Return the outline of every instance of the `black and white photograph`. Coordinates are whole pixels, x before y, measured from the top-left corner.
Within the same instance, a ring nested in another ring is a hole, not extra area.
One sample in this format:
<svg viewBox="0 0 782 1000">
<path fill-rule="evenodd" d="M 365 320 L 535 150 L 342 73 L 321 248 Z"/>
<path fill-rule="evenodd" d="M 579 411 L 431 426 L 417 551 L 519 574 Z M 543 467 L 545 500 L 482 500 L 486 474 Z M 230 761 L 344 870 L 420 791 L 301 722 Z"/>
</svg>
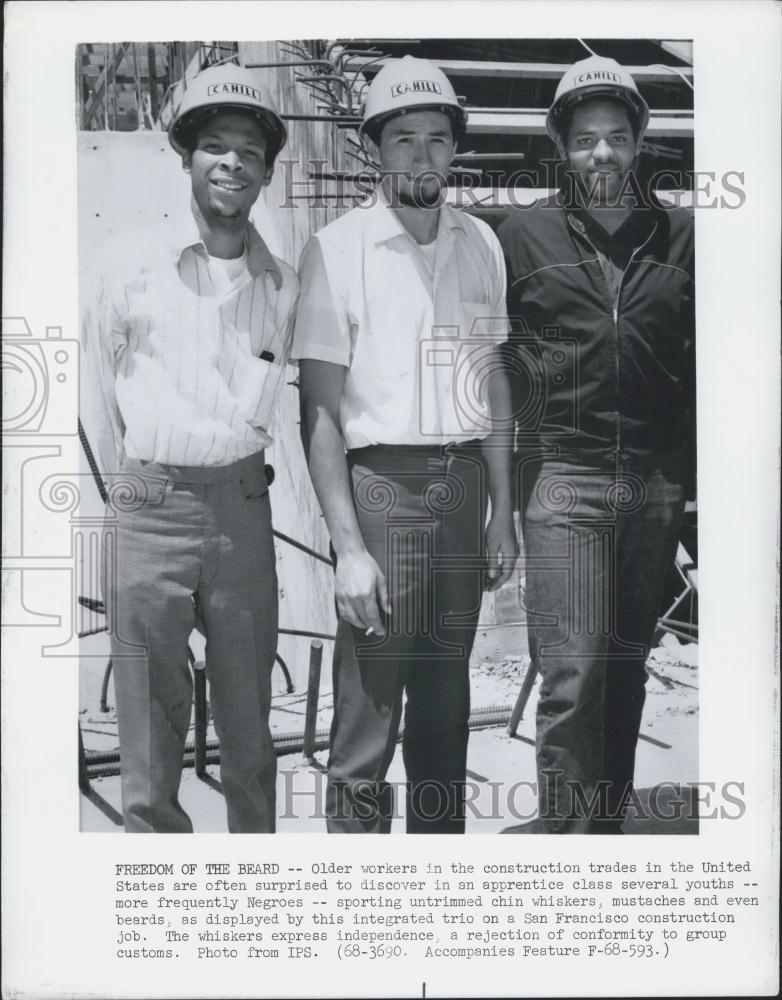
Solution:
<svg viewBox="0 0 782 1000">
<path fill-rule="evenodd" d="M 338 39 L 315 41 L 79 44 L 79 231 L 82 286 L 80 438 L 98 497 L 107 507 L 100 594 L 79 594 L 85 617 L 80 716 L 83 829 L 137 832 L 275 832 L 280 801 L 285 832 L 696 833 L 698 820 L 687 784 L 697 780 L 697 541 L 692 43 L 633 39 Z"/>
<path fill-rule="evenodd" d="M 399 3 L 140 3 L 100 4 L 9 3 L 6 10 L 3 368 L 4 548 L 4 859 L 5 991 L 14 996 L 421 996 L 772 995 L 778 986 L 779 754 L 778 614 L 780 21 L 772 3 L 710 3 Z M 45 974 L 33 956 L 45 948 L 53 958 Z"/>
</svg>

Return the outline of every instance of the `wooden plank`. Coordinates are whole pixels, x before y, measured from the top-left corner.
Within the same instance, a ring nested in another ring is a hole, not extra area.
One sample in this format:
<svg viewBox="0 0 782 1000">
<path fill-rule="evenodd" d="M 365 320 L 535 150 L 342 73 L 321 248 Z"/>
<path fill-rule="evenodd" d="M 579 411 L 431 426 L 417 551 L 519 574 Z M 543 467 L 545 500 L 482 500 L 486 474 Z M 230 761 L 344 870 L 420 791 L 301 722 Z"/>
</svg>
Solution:
<svg viewBox="0 0 782 1000">
<path fill-rule="evenodd" d="M 466 163 L 481 162 L 509 161 L 518 162 L 523 161 L 524 157 L 523 153 L 514 152 L 510 153 L 504 152 L 495 152 L 482 153 L 466 151 L 462 153 L 458 153 L 453 157 L 453 162 L 458 163 L 462 162 Z"/>
<path fill-rule="evenodd" d="M 521 63 L 515 62 L 436 59 L 430 61 L 441 68 L 447 75 L 463 77 L 490 77 L 500 79 L 559 79 L 568 68 L 568 64 L 544 63 Z M 681 73 L 688 78 L 693 76 L 693 67 L 672 67 L 670 71 L 656 66 L 628 66 L 624 68 L 638 81 L 645 83 L 663 83 L 672 82 L 684 85 L 677 73 Z M 374 74 L 389 60 L 363 59 L 359 57 L 351 57 L 346 64 L 347 71 L 357 72 L 367 63 L 372 63 L 371 69 Z"/>
<path fill-rule="evenodd" d="M 494 112 L 470 112 L 467 127 L 468 134 L 546 135 L 545 122 L 546 115 L 545 111 L 501 113 Z M 693 122 L 691 116 L 674 117 L 652 115 L 646 133 L 646 137 L 659 136 L 667 136 L 681 138 L 691 138 L 693 134 Z"/>
<path fill-rule="evenodd" d="M 546 110 L 495 109 L 479 111 L 466 107 L 469 117 L 466 131 L 471 134 L 506 135 L 547 135 L 545 126 Z M 694 133 L 692 111 L 677 111 L 652 115 L 644 137 L 692 138 Z M 358 128 L 360 121 L 359 115 L 326 116 L 291 115 L 282 113 L 280 117 L 287 120 L 327 120 L 344 127 L 348 126 Z"/>
<path fill-rule="evenodd" d="M 463 104 L 464 110 L 470 114 L 496 114 L 500 115 L 529 114 L 547 114 L 546 110 L 538 107 L 479 106 Z M 670 109 L 654 107 L 650 109 L 650 115 L 656 117 L 692 118 L 693 113 L 692 109 Z"/>
</svg>

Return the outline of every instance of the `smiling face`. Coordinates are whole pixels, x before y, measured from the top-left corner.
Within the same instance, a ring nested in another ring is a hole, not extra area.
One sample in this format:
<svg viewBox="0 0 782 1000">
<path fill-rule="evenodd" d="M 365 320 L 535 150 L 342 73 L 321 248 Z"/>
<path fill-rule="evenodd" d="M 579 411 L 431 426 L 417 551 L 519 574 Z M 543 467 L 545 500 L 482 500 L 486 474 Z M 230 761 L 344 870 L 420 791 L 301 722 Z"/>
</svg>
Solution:
<svg viewBox="0 0 782 1000">
<path fill-rule="evenodd" d="M 224 112 L 210 117 L 200 126 L 196 134 L 193 149 L 183 154 L 183 167 L 190 175 L 193 196 L 201 213 L 207 221 L 222 226 L 245 225 L 250 211 L 262 188 L 271 180 L 273 167 L 266 167 L 267 140 L 264 128 L 253 118 L 237 112 Z"/>
<path fill-rule="evenodd" d="M 371 152 L 380 165 L 381 174 L 390 178 L 394 194 L 403 206 L 428 207 L 438 205 L 455 149 L 451 120 L 445 112 L 433 110 L 420 110 L 396 116 L 383 126 L 378 143 L 367 140 Z"/>
<path fill-rule="evenodd" d="M 626 108 L 616 100 L 592 99 L 574 108 L 566 138 L 559 143 L 561 153 L 567 161 L 569 170 L 580 175 L 592 197 L 594 205 L 615 205 L 626 177 L 635 164 L 640 145 L 634 133 Z"/>
</svg>

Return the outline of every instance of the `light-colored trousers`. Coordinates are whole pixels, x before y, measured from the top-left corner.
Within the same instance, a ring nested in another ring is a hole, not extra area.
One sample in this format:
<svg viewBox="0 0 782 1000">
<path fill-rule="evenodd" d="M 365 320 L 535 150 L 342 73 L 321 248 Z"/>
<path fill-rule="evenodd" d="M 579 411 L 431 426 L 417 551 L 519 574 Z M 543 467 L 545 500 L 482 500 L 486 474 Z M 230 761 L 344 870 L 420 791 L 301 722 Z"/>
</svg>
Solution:
<svg viewBox="0 0 782 1000">
<path fill-rule="evenodd" d="M 192 468 L 124 460 L 121 477 L 111 484 L 105 538 L 108 571 L 104 583 L 111 643 L 120 745 L 123 815 L 127 832 L 192 832 L 192 822 L 178 801 L 185 743 L 191 717 L 192 683 L 187 654 L 188 639 L 198 620 L 206 636 L 206 663 L 211 709 L 220 743 L 222 783 L 230 832 L 274 832 L 276 757 L 269 730 L 270 679 L 277 643 L 278 598 L 268 485 L 262 452 L 223 468 Z"/>
</svg>

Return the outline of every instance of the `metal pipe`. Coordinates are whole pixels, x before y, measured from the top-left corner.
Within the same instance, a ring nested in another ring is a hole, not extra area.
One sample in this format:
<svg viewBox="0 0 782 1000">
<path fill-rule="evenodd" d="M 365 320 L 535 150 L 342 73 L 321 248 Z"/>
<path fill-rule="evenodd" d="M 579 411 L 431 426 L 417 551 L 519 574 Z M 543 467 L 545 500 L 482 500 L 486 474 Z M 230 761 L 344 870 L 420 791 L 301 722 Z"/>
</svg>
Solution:
<svg viewBox="0 0 782 1000">
<path fill-rule="evenodd" d="M 80 790 L 85 793 L 90 791 L 90 780 L 83 742 L 81 726 L 79 722 L 78 727 L 78 782 Z"/>
<path fill-rule="evenodd" d="M 369 60 L 361 65 L 354 74 L 351 83 L 351 87 L 356 86 L 359 75 L 365 72 L 369 66 L 371 66 L 384 59 L 385 58 L 381 55 L 373 59 Z"/>
<path fill-rule="evenodd" d="M 310 60 L 273 62 L 267 63 L 244 63 L 245 68 L 255 69 L 268 68 L 297 67 L 313 67 L 319 65 L 327 67 L 330 72 L 334 69 L 333 64 L 326 60 L 312 59 Z"/>
<path fill-rule="evenodd" d="M 337 636 L 326 633 L 291 629 L 279 628 L 278 633 L 283 634 L 329 640 L 335 640 Z"/>
<path fill-rule="evenodd" d="M 79 417 L 77 421 L 78 433 L 87 461 L 95 483 L 104 504 L 108 504 L 108 495 L 105 484 L 101 476 L 84 428 Z"/>
<path fill-rule="evenodd" d="M 194 680 L 194 753 L 196 774 L 201 778 L 206 772 L 207 740 L 207 706 L 205 661 L 196 661 L 192 657 L 191 662 Z M 192 656 L 189 649 L 188 654 Z"/>
<path fill-rule="evenodd" d="M 455 154 L 452 162 L 471 162 L 475 161 L 479 162 L 492 161 L 524 161 L 524 153 L 487 153 L 465 152 Z"/>
<path fill-rule="evenodd" d="M 286 683 L 286 693 L 290 694 L 294 692 L 294 686 L 287 665 L 279 653 L 275 653 L 275 660 L 280 666 L 284 675 Z"/>
<path fill-rule="evenodd" d="M 322 662 L 323 646 L 321 641 L 315 640 L 311 642 L 309 666 L 308 683 L 303 741 L 303 754 L 305 758 L 310 759 L 314 753 L 315 731 L 317 715 Z"/>
<path fill-rule="evenodd" d="M 361 50 L 348 48 L 344 48 L 334 60 L 332 61 L 340 73 L 345 74 L 345 68 L 344 63 L 353 56 L 373 56 L 377 59 L 381 59 L 385 56 L 377 50 Z M 373 58 L 368 61 L 371 63 L 375 61 Z"/>
<path fill-rule="evenodd" d="M 113 666 L 111 657 L 109 657 L 102 682 L 100 696 L 100 711 L 105 714 L 110 710 L 107 702 L 108 686 Z"/>
<path fill-rule="evenodd" d="M 303 745 L 303 733 L 286 733 L 273 735 L 273 743 L 277 756 L 302 751 Z M 105 765 L 120 765 L 120 750 L 113 751 L 86 752 L 86 761 L 91 778 L 96 776 L 96 768 Z M 207 740 L 205 746 L 207 763 L 211 757 L 213 762 L 219 762 L 219 740 Z M 187 743 L 184 749 L 184 766 L 194 766 L 195 754 L 195 747 L 193 743 Z M 323 748 L 318 744 L 327 744 L 329 736 L 329 729 L 316 730 L 314 735 L 315 749 Z"/>
<path fill-rule="evenodd" d="M 658 627 L 663 631 L 672 635 L 686 643 L 690 643 L 697 642 L 697 634 L 693 634 L 685 632 L 670 626 L 663 623 L 660 623 Z"/>
<path fill-rule="evenodd" d="M 89 774 L 92 779 L 107 777 L 119 777 L 121 772 L 119 761 L 90 766 Z M 275 747 L 276 755 L 279 756 L 301 752 L 302 744 L 301 742 L 281 747 Z M 207 752 L 206 761 L 207 765 L 219 765 L 220 761 L 219 752 L 213 750 Z M 328 734 L 316 739 L 314 751 L 328 749 Z M 192 753 L 185 755 L 182 767 L 192 768 L 196 765 Z"/>
<path fill-rule="evenodd" d="M 292 546 L 333 567 L 333 560 L 319 553 L 313 549 L 283 533 L 273 528 L 273 535 Z"/>
<path fill-rule="evenodd" d="M 284 114 L 280 113 L 279 117 L 285 120 L 300 121 L 326 121 L 343 125 L 350 125 L 357 126 L 360 122 L 360 116 L 357 115 L 352 117 L 342 116 L 308 115 L 296 114 Z"/>
<path fill-rule="evenodd" d="M 471 711 L 468 723 L 470 730 L 505 724 L 512 710 L 510 706 L 486 706 Z M 304 745 L 304 733 L 300 732 L 273 733 L 273 742 L 275 751 L 278 756 L 290 753 L 302 752 Z M 119 750 L 111 751 L 87 752 L 86 757 L 91 777 L 98 777 L 97 769 L 103 765 L 118 764 L 120 757 Z M 328 746 L 330 731 L 327 727 L 314 731 L 314 750 L 324 749 Z M 194 744 L 185 745 L 185 766 L 193 766 Z M 219 750 L 219 740 L 207 740 L 206 747 L 208 757 Z"/>
<path fill-rule="evenodd" d="M 515 736 L 522 717 L 533 688 L 537 674 L 537 670 L 531 659 L 530 661 L 521 688 L 512 712 L 509 719 L 507 729 L 508 735 Z"/>
<path fill-rule="evenodd" d="M 343 78 L 333 73 L 310 77 L 300 75 L 296 78 L 305 85 L 311 82 L 325 83 L 326 81 L 339 84 L 343 89 L 346 97 L 347 109 L 347 114 L 352 114 L 352 96 L 348 82 Z"/>
</svg>

